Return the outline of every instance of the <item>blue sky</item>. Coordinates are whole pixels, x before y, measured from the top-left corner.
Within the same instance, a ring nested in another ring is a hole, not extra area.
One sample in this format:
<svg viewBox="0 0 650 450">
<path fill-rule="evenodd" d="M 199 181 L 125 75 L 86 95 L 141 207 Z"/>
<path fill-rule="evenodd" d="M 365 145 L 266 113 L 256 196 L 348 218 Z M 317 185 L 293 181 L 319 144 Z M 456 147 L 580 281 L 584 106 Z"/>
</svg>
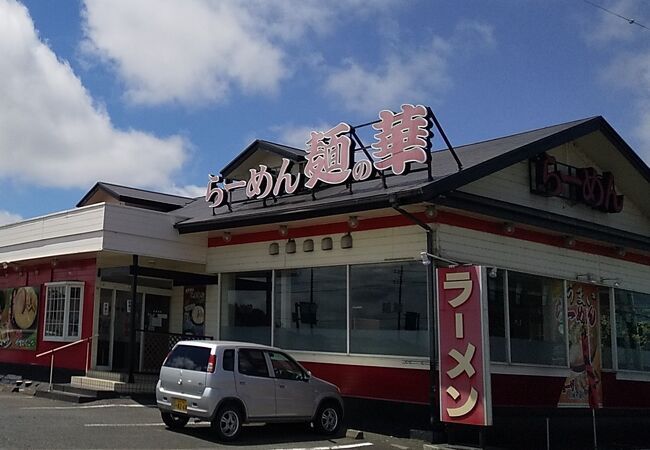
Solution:
<svg viewBox="0 0 650 450">
<path fill-rule="evenodd" d="M 374 120 L 381 109 L 397 110 L 402 102 L 431 105 L 454 146 L 595 115 L 603 115 L 646 162 L 650 161 L 650 30 L 626 22 L 582 0 L 499 0 L 487 1 L 345 0 L 332 1 L 268 0 L 62 0 L 57 2 L 0 0 L 0 224 L 70 208 L 99 180 L 187 195 L 201 195 L 207 180 L 256 138 L 304 147 L 310 129 L 324 129 L 344 120 L 352 125 Z M 650 6 L 641 0 L 595 1 L 610 10 L 650 27 Z M 433 146 L 443 147 L 439 137 Z"/>
</svg>

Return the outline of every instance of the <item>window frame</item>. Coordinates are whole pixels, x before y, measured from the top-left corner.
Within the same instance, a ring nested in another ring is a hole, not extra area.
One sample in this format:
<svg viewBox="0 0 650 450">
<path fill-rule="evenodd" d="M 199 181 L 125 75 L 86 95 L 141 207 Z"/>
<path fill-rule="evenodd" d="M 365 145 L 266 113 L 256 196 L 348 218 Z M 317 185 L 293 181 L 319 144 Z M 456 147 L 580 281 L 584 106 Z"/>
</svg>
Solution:
<svg viewBox="0 0 650 450">
<path fill-rule="evenodd" d="M 73 342 L 82 339 L 83 333 L 83 315 L 84 293 L 85 283 L 76 281 L 66 281 L 62 282 L 55 282 L 45 283 L 45 302 L 44 313 L 43 332 L 42 337 L 43 341 L 52 342 Z M 47 335 L 48 323 L 48 315 L 50 304 L 50 288 L 59 288 L 64 287 L 65 289 L 63 311 L 62 335 L 58 336 Z M 74 288 L 80 288 L 78 319 L 77 325 L 78 327 L 78 335 L 70 335 L 68 331 L 70 323 L 70 312 L 71 290 Z"/>
</svg>

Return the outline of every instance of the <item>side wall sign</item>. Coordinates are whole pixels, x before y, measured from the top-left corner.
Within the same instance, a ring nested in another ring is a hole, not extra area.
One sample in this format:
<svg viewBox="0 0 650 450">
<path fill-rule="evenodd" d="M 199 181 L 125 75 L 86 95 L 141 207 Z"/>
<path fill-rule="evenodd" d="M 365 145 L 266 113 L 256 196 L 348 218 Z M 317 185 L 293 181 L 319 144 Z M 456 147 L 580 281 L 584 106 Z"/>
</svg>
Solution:
<svg viewBox="0 0 650 450">
<path fill-rule="evenodd" d="M 462 266 L 451 268 L 437 268 L 439 354 L 440 364 L 440 417 L 443 422 L 485 426 L 492 425 L 491 382 L 489 368 L 489 347 L 486 290 L 486 272 L 483 266 Z"/>
<path fill-rule="evenodd" d="M 313 189 L 319 185 L 337 185 L 355 181 L 363 181 L 371 178 L 379 172 L 390 170 L 396 175 L 407 174 L 412 163 L 430 163 L 432 114 L 428 106 L 404 104 L 399 112 L 384 110 L 379 113 L 379 119 L 371 125 L 377 132 L 374 136 L 376 140 L 371 145 L 369 149 L 357 147 L 357 139 L 353 139 L 355 128 L 346 123 L 340 123 L 331 129 L 323 132 L 312 131 L 306 143 L 305 163 L 302 172 L 295 173 L 291 171 L 292 161 L 283 157 L 280 169 L 275 171 L 262 164 L 255 168 L 249 168 L 249 180 L 227 180 L 218 175 L 210 175 L 205 197 L 210 207 L 218 207 L 231 202 L 231 192 L 237 189 L 245 189 L 247 199 L 263 199 L 271 195 L 276 197 L 285 194 L 294 194 L 301 185 L 308 189 Z M 366 158 L 355 159 L 355 154 L 357 150 L 365 152 Z"/>
<path fill-rule="evenodd" d="M 609 172 L 597 173 L 593 167 L 578 168 L 557 162 L 553 156 L 544 153 L 530 160 L 531 182 L 531 192 L 546 196 L 554 196 L 585 204 L 595 209 L 609 213 L 617 213 L 623 211 L 624 195 L 617 195 L 613 174 Z"/>
</svg>

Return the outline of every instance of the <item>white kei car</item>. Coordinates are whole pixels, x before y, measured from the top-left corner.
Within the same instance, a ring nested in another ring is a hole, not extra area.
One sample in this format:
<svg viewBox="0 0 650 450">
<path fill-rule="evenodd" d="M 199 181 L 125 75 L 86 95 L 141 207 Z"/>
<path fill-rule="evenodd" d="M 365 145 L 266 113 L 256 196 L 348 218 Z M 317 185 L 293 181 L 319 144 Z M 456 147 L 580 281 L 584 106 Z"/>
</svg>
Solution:
<svg viewBox="0 0 650 450">
<path fill-rule="evenodd" d="M 244 423 L 263 422 L 311 422 L 318 432 L 329 435 L 336 434 L 340 429 L 343 416 L 343 403 L 338 387 L 313 376 L 290 356 L 280 349 L 251 343 L 219 341 L 181 341 L 176 344 L 161 367 L 160 376 L 156 389 L 157 404 L 164 422 L 171 429 L 183 428 L 191 417 L 210 422 L 218 437 L 224 441 L 231 441 L 237 438 Z"/>
</svg>

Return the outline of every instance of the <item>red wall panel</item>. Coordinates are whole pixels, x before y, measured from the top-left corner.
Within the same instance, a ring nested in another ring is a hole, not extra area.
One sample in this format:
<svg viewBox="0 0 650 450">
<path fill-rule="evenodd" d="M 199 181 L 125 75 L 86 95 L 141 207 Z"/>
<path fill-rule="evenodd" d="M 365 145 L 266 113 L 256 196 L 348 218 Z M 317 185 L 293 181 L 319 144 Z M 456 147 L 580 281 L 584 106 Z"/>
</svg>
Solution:
<svg viewBox="0 0 650 450">
<path fill-rule="evenodd" d="M 96 261 L 92 259 L 70 261 L 61 261 L 53 268 L 49 263 L 45 265 L 21 266 L 16 270 L 11 267 L 6 270 L 0 272 L 0 289 L 14 288 L 25 286 L 40 286 L 40 291 L 38 309 L 38 324 L 37 347 L 36 351 L 0 349 L 0 362 L 19 364 L 31 364 L 49 366 L 50 362 L 50 356 L 36 358 L 36 354 L 43 352 L 65 345 L 70 342 L 51 342 L 43 340 L 45 309 L 45 282 L 76 281 L 84 282 L 84 290 L 82 328 L 82 339 L 91 336 L 93 331 L 93 317 L 94 295 L 96 276 Z M 80 344 L 57 353 L 55 357 L 55 367 L 78 370 L 85 370 L 86 358 L 86 344 Z"/>
</svg>

